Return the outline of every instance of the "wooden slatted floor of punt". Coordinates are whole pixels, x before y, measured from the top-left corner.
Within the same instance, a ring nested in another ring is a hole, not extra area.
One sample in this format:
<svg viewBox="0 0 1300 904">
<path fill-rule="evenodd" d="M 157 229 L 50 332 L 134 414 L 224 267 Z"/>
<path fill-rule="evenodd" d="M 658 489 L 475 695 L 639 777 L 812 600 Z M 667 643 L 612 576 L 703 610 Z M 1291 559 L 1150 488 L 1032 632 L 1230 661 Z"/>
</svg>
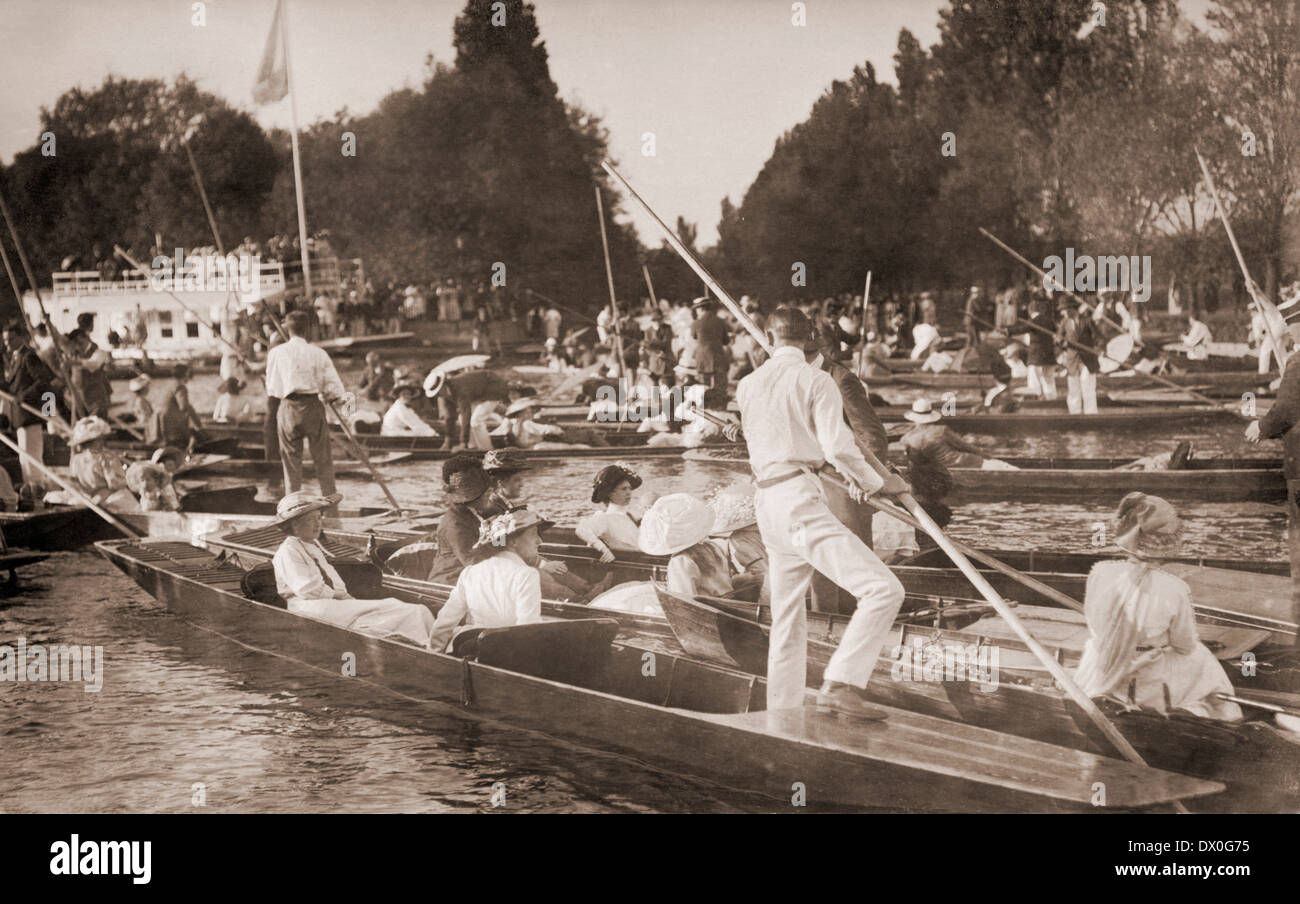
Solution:
<svg viewBox="0 0 1300 904">
<path fill-rule="evenodd" d="M 263 554 L 277 550 L 287 535 L 276 526 L 272 525 L 235 532 L 221 537 L 222 546 L 236 549 L 241 547 L 251 553 Z M 331 538 L 327 535 L 322 535 L 320 542 L 328 555 L 333 557 L 359 559 L 363 557 L 363 550 Z"/>
<path fill-rule="evenodd" d="M 813 747 L 841 752 L 849 758 L 878 760 L 1047 797 L 1075 806 L 1092 804 L 1097 794 L 1095 783 L 1104 785 L 1106 805 L 1096 809 L 1146 807 L 1169 801 L 1210 795 L 1223 790 L 1223 784 L 1135 765 L 1121 759 L 1114 759 L 890 707 L 880 707 L 890 714 L 884 722 L 869 722 L 806 708 L 703 716 L 725 726 L 763 736 L 783 738 Z"/>
</svg>

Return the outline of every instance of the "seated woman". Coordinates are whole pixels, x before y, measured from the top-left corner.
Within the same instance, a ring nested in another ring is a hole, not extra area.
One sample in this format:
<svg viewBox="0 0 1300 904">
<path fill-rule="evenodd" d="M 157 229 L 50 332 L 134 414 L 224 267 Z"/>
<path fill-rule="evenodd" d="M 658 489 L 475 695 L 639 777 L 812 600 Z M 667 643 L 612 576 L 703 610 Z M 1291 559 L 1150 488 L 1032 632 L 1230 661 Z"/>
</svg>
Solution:
<svg viewBox="0 0 1300 904">
<path fill-rule="evenodd" d="M 318 541 L 323 523 L 323 510 L 337 504 L 343 497 L 339 494 L 322 497 L 303 491 L 287 494 L 278 504 L 275 523 L 287 536 L 273 557 L 277 591 L 285 599 L 289 610 L 366 634 L 409 642 L 424 647 L 429 646 L 435 620 L 431 611 L 425 606 L 390 598 L 368 600 L 354 599 Z"/>
<path fill-rule="evenodd" d="M 1084 613 L 1090 633 L 1075 678 L 1082 690 L 1093 697 L 1110 696 L 1162 711 L 1173 708 L 1216 719 L 1239 720 L 1243 714 L 1237 704 L 1212 698 L 1216 692 L 1233 693 L 1233 687 L 1221 665 L 1198 638 L 1189 588 L 1180 578 L 1160 568 L 1162 560 L 1177 555 L 1181 536 L 1180 520 L 1172 506 L 1162 498 L 1134 491 L 1123 498 L 1114 519 L 1115 544 L 1128 555 L 1125 559 L 1097 563 L 1087 579 Z"/>
<path fill-rule="evenodd" d="M 642 485 L 642 479 L 623 462 L 604 467 L 596 476 L 591 497 L 592 502 L 604 506 L 600 511 L 584 518 L 578 523 L 575 532 L 581 540 L 600 553 L 602 563 L 614 562 L 616 551 L 634 551 L 639 549 L 640 519 L 629 509 L 633 492 Z"/>
<path fill-rule="evenodd" d="M 646 513 L 639 528 L 640 549 L 647 554 L 670 556 L 666 579 L 668 591 L 685 597 L 730 595 L 734 590 L 727 553 L 719 543 L 708 539 L 715 520 L 714 511 L 702 501 L 690 494 L 678 493 L 660 497 Z"/>
<path fill-rule="evenodd" d="M 420 388 L 416 383 L 404 381 L 394 386 L 389 394 L 393 401 L 383 418 L 380 433 L 386 436 L 438 436 L 437 432 L 417 414 L 413 407 L 413 403 L 420 394 Z"/>
<path fill-rule="evenodd" d="M 1188 332 L 1180 336 L 1180 341 L 1185 347 L 1185 354 L 1189 360 L 1205 360 L 1209 358 L 1209 344 L 1214 340 L 1207 325 L 1199 319 L 1195 312 L 1191 310 L 1188 314 Z"/>
<path fill-rule="evenodd" d="M 121 510 L 137 510 L 137 504 L 126 483 L 127 462 L 121 455 L 107 448 L 106 439 L 112 432 L 112 427 L 102 418 L 91 415 L 78 421 L 69 440 L 72 451 L 70 469 L 73 477 L 83 491 L 96 502 Z M 61 491 L 46 495 L 46 501 L 76 504 L 81 500 L 63 497 L 71 495 Z"/>
<path fill-rule="evenodd" d="M 154 422 L 146 440 L 157 446 L 174 446 L 186 451 L 192 450 L 195 444 L 203 440 L 202 423 L 199 414 L 190 406 L 187 386 L 183 383 L 176 386 L 167 401 L 166 407 L 156 413 Z"/>
</svg>

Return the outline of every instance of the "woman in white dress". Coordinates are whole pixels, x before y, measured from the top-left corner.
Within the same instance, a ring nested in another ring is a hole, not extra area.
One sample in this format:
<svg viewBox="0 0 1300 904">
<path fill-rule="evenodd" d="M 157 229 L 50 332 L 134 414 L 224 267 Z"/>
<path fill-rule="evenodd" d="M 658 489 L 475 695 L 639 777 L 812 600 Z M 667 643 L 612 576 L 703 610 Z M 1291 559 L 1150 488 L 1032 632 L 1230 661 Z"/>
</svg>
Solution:
<svg viewBox="0 0 1300 904">
<path fill-rule="evenodd" d="M 668 592 L 688 597 L 700 595 L 726 596 L 734 592 L 729 559 L 724 544 L 709 538 L 716 517 L 713 509 L 691 494 L 679 493 L 660 497 L 646 513 L 639 527 L 640 549 L 647 554 L 670 556 L 666 578 Z"/>
<path fill-rule="evenodd" d="M 641 478 L 624 463 L 620 462 L 602 469 L 596 476 L 591 498 L 593 503 L 605 506 L 602 510 L 581 520 L 575 530 L 578 537 L 601 554 L 601 563 L 610 563 L 616 559 L 615 551 L 635 551 L 639 549 L 639 534 L 640 520 L 629 510 L 633 492 L 643 484 Z"/>
<path fill-rule="evenodd" d="M 324 498 L 303 490 L 285 496 L 278 505 L 275 524 L 288 535 L 273 557 L 277 591 L 287 604 L 289 611 L 325 621 L 366 634 L 428 647 L 435 620 L 428 607 L 391 598 L 365 600 L 353 598 L 340 576 L 330 563 L 318 540 L 323 524 L 323 510 L 337 504 L 343 497 L 338 493 Z"/>
<path fill-rule="evenodd" d="M 1225 720 L 1240 720 L 1243 714 L 1237 704 L 1212 697 L 1217 692 L 1233 694 L 1233 687 L 1221 665 L 1198 638 L 1189 588 L 1181 579 L 1160 567 L 1162 560 L 1177 554 L 1181 535 L 1180 521 L 1172 506 L 1161 498 L 1134 491 L 1121 500 L 1114 523 L 1115 543 L 1128 558 L 1097 563 L 1087 579 L 1084 613 L 1090 634 L 1074 679 L 1089 696 L 1110 696 L 1156 710 L 1179 709 L 1201 716 Z"/>
<path fill-rule="evenodd" d="M 395 385 L 390 394 L 394 401 L 383 417 L 381 427 L 381 435 L 390 436 L 436 436 L 437 432 L 418 415 L 410 403 L 418 397 L 420 387 L 411 380 Z"/>
</svg>

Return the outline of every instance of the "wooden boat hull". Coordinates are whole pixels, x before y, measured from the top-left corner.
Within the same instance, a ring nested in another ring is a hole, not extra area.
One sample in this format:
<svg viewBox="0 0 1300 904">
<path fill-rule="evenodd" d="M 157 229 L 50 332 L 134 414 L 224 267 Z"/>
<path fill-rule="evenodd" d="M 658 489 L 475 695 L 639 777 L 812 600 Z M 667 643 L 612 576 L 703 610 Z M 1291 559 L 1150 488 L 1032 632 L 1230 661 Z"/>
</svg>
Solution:
<svg viewBox="0 0 1300 904">
<path fill-rule="evenodd" d="M 923 631 L 908 636 L 908 626 L 898 625 L 886 643 L 867 689 L 868 698 L 879 703 L 1057 744 L 1114 756 L 1112 745 L 1065 694 L 1032 672 L 1019 673 L 1003 664 L 988 671 L 994 682 L 982 681 L 962 670 L 960 675 L 922 674 L 921 661 L 930 648 L 920 641 Z M 1108 707 L 1110 718 L 1150 765 L 1227 783 L 1227 794 L 1203 802 L 1207 809 L 1292 812 L 1300 807 L 1300 738 L 1290 738 L 1264 723 L 1230 724 L 1186 714 L 1165 714 Z M 693 600 L 658 589 L 660 602 L 679 641 L 688 654 L 761 675 L 766 675 L 769 627 L 715 605 L 721 601 Z M 808 685 L 817 686 L 836 645 L 830 639 L 813 634 L 808 643 Z M 979 640 L 958 630 L 947 632 L 940 644 L 952 649 L 974 646 Z M 925 661 L 942 663 L 941 653 Z"/>
<path fill-rule="evenodd" d="M 346 653 L 355 660 L 356 676 L 402 695 L 417 713 L 422 706 L 455 708 L 584 742 L 789 802 L 794 782 L 801 782 L 819 803 L 858 807 L 939 810 L 1092 810 L 1093 783 L 1105 782 L 1109 807 L 1144 808 L 1222 791 L 1221 785 L 902 711 L 883 723 L 851 723 L 805 708 L 771 713 L 761 712 L 762 683 L 753 676 L 616 643 L 603 667 L 580 687 L 372 637 L 246 599 L 238 594 L 238 571 L 185 544 L 117 541 L 98 544 L 99 551 L 166 607 L 220 635 L 334 674 Z"/>
<path fill-rule="evenodd" d="M 1204 406 L 1143 407 L 1133 406 L 1102 410 L 1092 415 L 1060 413 L 1048 410 L 1029 410 L 1006 414 L 993 413 L 959 414 L 944 417 L 942 423 L 960 432 L 993 435 L 1015 435 L 1062 431 L 1092 431 L 1122 429 L 1153 431 L 1182 426 L 1240 420 L 1238 413 L 1223 408 Z M 907 412 L 900 408 L 887 408 L 876 411 L 888 427 L 908 423 L 902 419 Z"/>
</svg>

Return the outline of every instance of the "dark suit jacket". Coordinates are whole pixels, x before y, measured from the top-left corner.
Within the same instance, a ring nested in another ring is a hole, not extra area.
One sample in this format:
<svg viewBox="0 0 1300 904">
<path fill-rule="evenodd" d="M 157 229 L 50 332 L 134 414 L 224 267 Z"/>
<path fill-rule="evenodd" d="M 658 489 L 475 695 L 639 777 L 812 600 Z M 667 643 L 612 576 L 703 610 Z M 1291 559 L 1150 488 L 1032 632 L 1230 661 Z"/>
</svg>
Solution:
<svg viewBox="0 0 1300 904">
<path fill-rule="evenodd" d="M 692 324 L 692 336 L 696 340 L 695 359 L 695 367 L 702 374 L 725 372 L 730 364 L 726 348 L 729 338 L 729 333 L 725 324 L 711 311 L 706 311 Z"/>
<path fill-rule="evenodd" d="M 886 461 L 888 450 L 888 438 L 882 422 L 870 403 L 866 387 L 849 368 L 840 362 L 827 359 L 823 361 L 823 368 L 835 381 L 841 392 L 844 417 L 860 450 L 870 450 L 882 462 Z"/>
<path fill-rule="evenodd" d="M 1295 429 L 1300 422 L 1300 359 L 1295 364 L 1287 363 L 1275 401 L 1265 416 L 1260 419 L 1260 434 L 1262 438 L 1284 438 L 1284 473 L 1287 480 L 1300 480 L 1300 429 Z"/>
</svg>

